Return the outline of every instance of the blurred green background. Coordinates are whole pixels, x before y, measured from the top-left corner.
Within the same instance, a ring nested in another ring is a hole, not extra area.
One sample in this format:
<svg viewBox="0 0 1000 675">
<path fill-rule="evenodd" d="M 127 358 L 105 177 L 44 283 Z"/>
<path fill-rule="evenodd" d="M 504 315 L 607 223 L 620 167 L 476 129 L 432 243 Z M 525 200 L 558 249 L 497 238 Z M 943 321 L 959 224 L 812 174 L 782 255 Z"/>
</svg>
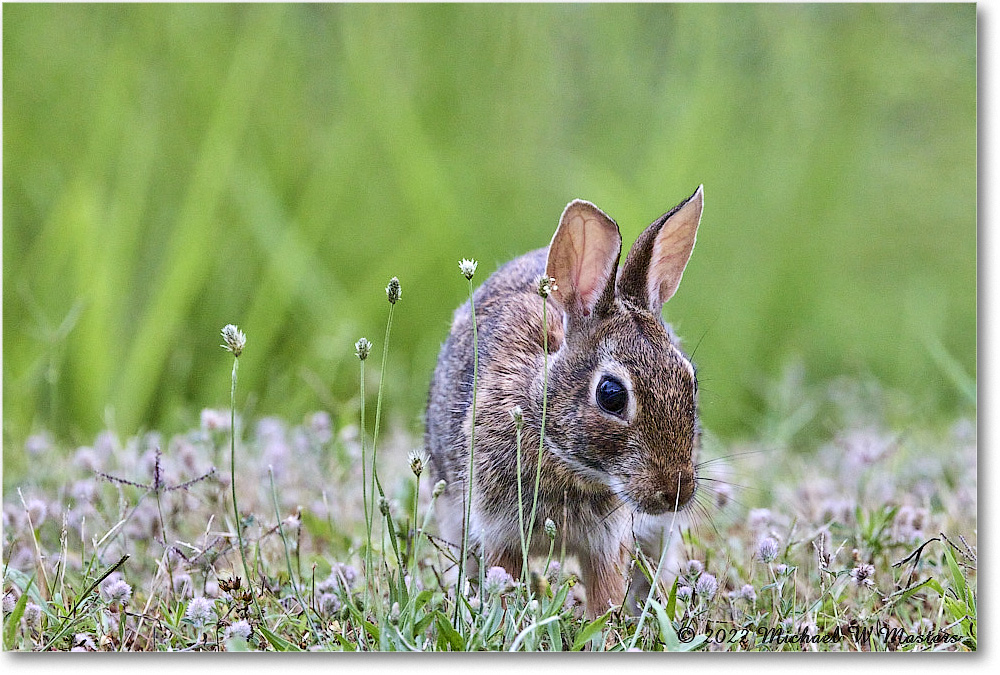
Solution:
<svg viewBox="0 0 1000 675">
<path fill-rule="evenodd" d="M 108 423 L 125 436 L 153 426 L 168 432 L 196 422 L 199 408 L 228 406 L 231 358 L 219 348 L 221 326 L 236 322 L 249 335 L 239 383 L 255 414 L 300 415 L 315 408 L 354 415 L 358 369 L 352 343 L 364 334 L 380 348 L 387 309 L 383 287 L 393 274 L 403 282 L 386 375 L 389 412 L 417 431 L 436 354 L 467 288 L 456 264 L 464 256 L 480 260 L 479 282 L 503 261 L 548 242 L 564 204 L 578 196 L 595 202 L 620 222 L 627 247 L 648 223 L 705 183 L 706 206 L 698 243 L 683 283 L 665 311 L 700 366 L 703 422 L 723 438 L 752 433 L 766 410 L 766 390 L 789 362 L 800 362 L 810 382 L 844 374 L 871 378 L 912 395 L 930 419 L 946 417 L 974 397 L 976 361 L 976 9 L 971 5 L 420 5 L 404 6 L 6 5 L 3 9 L 3 413 L 5 454 L 39 428 L 82 443 Z"/>
</svg>

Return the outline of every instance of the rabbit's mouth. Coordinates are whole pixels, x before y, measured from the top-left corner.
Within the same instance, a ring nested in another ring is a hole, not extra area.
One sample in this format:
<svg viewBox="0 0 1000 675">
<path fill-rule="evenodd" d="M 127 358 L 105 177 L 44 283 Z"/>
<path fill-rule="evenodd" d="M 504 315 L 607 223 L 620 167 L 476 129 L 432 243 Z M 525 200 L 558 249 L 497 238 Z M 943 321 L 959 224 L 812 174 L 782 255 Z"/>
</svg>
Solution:
<svg viewBox="0 0 1000 675">
<path fill-rule="evenodd" d="M 641 511 L 650 515 L 658 515 L 669 512 L 682 510 L 692 499 L 695 489 L 695 481 L 693 472 L 680 470 L 674 473 L 668 478 L 658 482 L 651 491 L 648 485 L 644 480 L 641 490 L 631 490 L 630 499 Z"/>
</svg>

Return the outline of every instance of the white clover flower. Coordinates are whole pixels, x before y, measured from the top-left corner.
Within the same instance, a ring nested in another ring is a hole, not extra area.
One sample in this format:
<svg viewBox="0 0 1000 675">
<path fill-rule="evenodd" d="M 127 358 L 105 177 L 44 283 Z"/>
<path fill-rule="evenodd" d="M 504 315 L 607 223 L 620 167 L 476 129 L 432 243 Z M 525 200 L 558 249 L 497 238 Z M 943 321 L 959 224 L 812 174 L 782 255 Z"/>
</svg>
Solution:
<svg viewBox="0 0 1000 675">
<path fill-rule="evenodd" d="M 240 356 L 246 344 L 246 335 L 233 324 L 228 324 L 220 331 L 225 343 L 221 346 L 229 351 L 236 357 Z"/>
<path fill-rule="evenodd" d="M 131 597 L 132 593 L 132 588 L 123 579 L 116 579 L 105 585 L 102 589 L 103 594 L 108 601 L 113 604 L 127 604 Z"/>
<path fill-rule="evenodd" d="M 338 595 L 329 592 L 327 593 L 321 593 L 318 597 L 319 608 L 322 613 L 328 616 L 339 612 L 342 606 L 342 602 Z"/>
<path fill-rule="evenodd" d="M 555 523 L 550 518 L 546 518 L 544 525 L 544 530 L 546 534 L 550 540 L 555 539 L 557 533 L 557 529 Z"/>
<path fill-rule="evenodd" d="M 718 582 L 714 575 L 708 573 L 704 573 L 699 576 L 695 586 L 695 590 L 698 595 L 706 600 L 710 599 L 714 596 L 718 589 Z"/>
<path fill-rule="evenodd" d="M 692 588 L 687 585 L 679 585 L 677 589 L 676 596 L 679 600 L 685 601 L 689 600 L 692 596 Z"/>
<path fill-rule="evenodd" d="M 201 627 L 210 622 L 214 617 L 214 600 L 203 597 L 198 597 L 191 600 L 188 605 L 185 614 L 186 618 L 190 620 L 196 627 Z"/>
<path fill-rule="evenodd" d="M 200 423 L 202 430 L 209 432 L 228 432 L 231 428 L 230 412 L 214 409 L 210 409 L 206 408 L 201 411 L 200 416 Z"/>
<path fill-rule="evenodd" d="M 227 628 L 224 634 L 224 638 L 228 640 L 237 637 L 241 638 L 248 641 L 252 631 L 251 626 L 247 620 L 242 619 L 235 622 Z"/>
<path fill-rule="evenodd" d="M 471 280 L 475 274 L 478 264 L 477 260 L 462 259 L 459 264 L 460 271 L 467 280 Z"/>
<path fill-rule="evenodd" d="M 33 625 L 39 622 L 41 617 L 41 607 L 37 604 L 32 602 L 28 602 L 25 607 L 23 617 L 26 623 L 30 625 Z"/>
<path fill-rule="evenodd" d="M 686 566 L 686 573 L 692 577 L 696 577 L 702 573 L 704 569 L 703 563 L 697 559 L 689 560 Z"/>
<path fill-rule="evenodd" d="M 778 543 L 773 537 L 765 537 L 758 543 L 757 556 L 763 563 L 769 563 L 775 560 L 778 555 Z"/>
<path fill-rule="evenodd" d="M 490 596 L 502 594 L 513 588 L 514 580 L 512 576 L 502 567 L 494 566 L 487 571 L 483 585 L 483 589 L 486 594 Z"/>
</svg>

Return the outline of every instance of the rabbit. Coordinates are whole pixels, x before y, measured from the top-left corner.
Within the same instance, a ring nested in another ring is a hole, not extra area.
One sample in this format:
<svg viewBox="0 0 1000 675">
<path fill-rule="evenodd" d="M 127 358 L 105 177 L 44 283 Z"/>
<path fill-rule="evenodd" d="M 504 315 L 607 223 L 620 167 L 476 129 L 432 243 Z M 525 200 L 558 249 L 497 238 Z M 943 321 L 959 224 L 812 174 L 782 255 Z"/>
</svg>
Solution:
<svg viewBox="0 0 1000 675">
<path fill-rule="evenodd" d="M 703 185 L 694 194 L 651 224 L 637 239 L 619 270 L 622 241 L 617 223 L 592 203 L 576 199 L 566 206 L 550 244 L 506 263 L 474 292 L 479 357 L 472 501 L 469 535 L 470 551 L 480 551 L 487 566 L 500 566 L 517 579 L 523 570 L 518 505 L 515 428 L 511 410 L 519 406 L 522 412 L 521 479 L 526 532 L 532 505 L 543 408 L 543 387 L 548 386 L 540 483 L 530 555 L 546 554 L 550 546 L 542 523 L 551 518 L 567 551 L 578 559 L 591 619 L 624 602 L 627 586 L 648 584 L 642 574 L 634 571 L 631 585 L 625 581 L 636 542 L 663 537 L 671 517 L 693 499 L 697 482 L 694 460 L 700 440 L 697 372 L 661 315 L 662 305 L 674 295 L 693 249 L 703 207 Z M 441 536 L 457 548 L 463 533 L 472 418 L 473 332 L 468 300 L 455 312 L 449 335 L 440 352 L 427 401 L 425 443 L 435 481 L 447 481 L 436 508 Z M 543 302 L 547 302 L 548 377 L 544 383 Z M 552 281 L 546 301 L 539 290 L 543 275 Z M 655 564 L 661 549 L 646 549 Z"/>
</svg>

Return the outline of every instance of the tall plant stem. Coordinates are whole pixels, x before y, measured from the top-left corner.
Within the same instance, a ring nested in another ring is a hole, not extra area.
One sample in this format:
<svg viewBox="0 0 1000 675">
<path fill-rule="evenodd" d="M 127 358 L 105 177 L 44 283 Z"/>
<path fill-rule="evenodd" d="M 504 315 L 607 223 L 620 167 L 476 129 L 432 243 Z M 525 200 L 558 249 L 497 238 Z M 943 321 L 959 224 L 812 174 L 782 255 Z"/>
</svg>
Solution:
<svg viewBox="0 0 1000 675">
<path fill-rule="evenodd" d="M 372 585 L 373 581 L 372 576 L 371 555 L 372 543 L 371 538 L 372 522 L 370 511 L 367 470 L 368 460 L 365 448 L 366 421 L 365 392 L 365 361 L 360 359 L 360 418 L 361 428 L 360 432 L 362 459 L 362 491 L 366 529 L 366 545 L 364 557 L 365 589 L 365 598 L 364 607 L 368 607 L 370 599 L 373 594 Z"/>
<path fill-rule="evenodd" d="M 527 582 L 529 576 L 528 573 L 528 547 L 526 537 L 524 522 L 524 511 L 522 481 L 522 421 L 515 421 L 516 435 L 516 467 L 517 479 L 519 533 L 521 542 L 522 554 L 522 581 Z"/>
<path fill-rule="evenodd" d="M 247 581 L 247 586 L 251 593 L 255 607 L 262 621 L 264 617 L 262 610 L 257 599 L 257 594 L 253 592 L 253 586 L 251 582 L 251 572 L 245 556 L 244 544 L 242 536 L 242 526 L 237 501 L 235 461 L 235 449 L 237 428 L 235 422 L 235 394 L 237 382 L 238 364 L 238 357 L 234 357 L 234 364 L 232 372 L 231 399 L 231 455 L 230 459 L 231 471 L 231 484 L 235 523 L 237 533 L 240 555 Z"/>
<path fill-rule="evenodd" d="M 236 429 L 235 420 L 235 394 L 237 382 L 238 364 L 238 358 L 234 358 L 234 363 L 232 371 L 231 398 L 231 455 L 230 459 L 231 471 L 231 485 L 235 524 L 237 533 L 239 550 L 246 577 L 249 583 L 250 577 L 250 569 L 246 560 L 242 535 L 242 526 L 237 501 L 235 462 Z"/>
<path fill-rule="evenodd" d="M 393 315 L 394 304 L 390 302 L 382 354 L 381 370 L 379 380 L 379 387 L 377 397 L 375 426 L 373 432 L 372 455 L 372 472 L 373 484 L 371 493 L 369 519 L 373 517 L 375 506 L 374 488 L 377 487 L 380 498 L 385 498 L 385 493 L 378 476 L 377 467 L 377 447 L 380 425 L 384 380 Z M 405 586 L 402 579 L 403 575 L 402 562 L 400 554 L 394 524 L 390 513 L 385 513 L 384 517 L 390 540 L 397 562 L 397 566 L 400 572 L 400 590 L 405 593 Z"/>
<path fill-rule="evenodd" d="M 536 472 L 532 507 L 529 520 L 527 542 L 529 547 L 532 540 L 537 508 L 538 495 L 539 491 L 545 428 L 547 404 L 548 349 L 547 344 L 548 329 L 547 320 L 547 299 L 543 297 L 542 325 L 543 347 L 543 381 L 541 427 L 539 433 L 539 443 L 536 461 Z"/>
<path fill-rule="evenodd" d="M 458 584 L 456 588 L 456 594 L 455 617 L 453 623 L 458 623 L 460 605 L 468 547 L 468 534 L 471 523 L 471 507 L 474 477 L 475 420 L 477 397 L 478 371 L 478 336 L 472 280 L 468 278 L 473 337 L 473 355 L 474 359 L 470 435 L 469 462 L 466 483 L 466 508 L 463 523 L 463 533 L 458 571 Z"/>
</svg>

